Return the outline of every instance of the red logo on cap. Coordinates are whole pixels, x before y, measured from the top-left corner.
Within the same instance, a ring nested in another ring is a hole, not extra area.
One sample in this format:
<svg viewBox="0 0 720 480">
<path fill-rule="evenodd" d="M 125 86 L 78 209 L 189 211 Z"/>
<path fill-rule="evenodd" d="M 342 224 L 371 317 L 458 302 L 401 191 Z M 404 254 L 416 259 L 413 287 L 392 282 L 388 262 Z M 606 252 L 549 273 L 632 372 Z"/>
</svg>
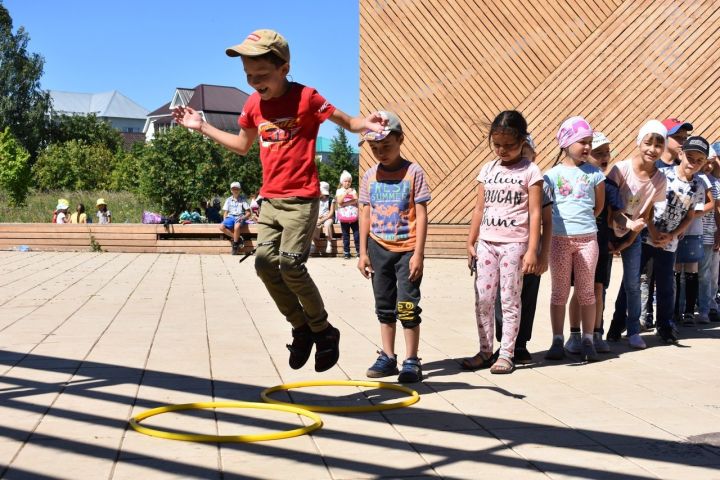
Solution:
<svg viewBox="0 0 720 480">
<path fill-rule="evenodd" d="M 260 40 L 260 36 L 254 33 L 252 33 L 246 38 L 249 40 L 254 41 L 258 41 Z"/>
</svg>

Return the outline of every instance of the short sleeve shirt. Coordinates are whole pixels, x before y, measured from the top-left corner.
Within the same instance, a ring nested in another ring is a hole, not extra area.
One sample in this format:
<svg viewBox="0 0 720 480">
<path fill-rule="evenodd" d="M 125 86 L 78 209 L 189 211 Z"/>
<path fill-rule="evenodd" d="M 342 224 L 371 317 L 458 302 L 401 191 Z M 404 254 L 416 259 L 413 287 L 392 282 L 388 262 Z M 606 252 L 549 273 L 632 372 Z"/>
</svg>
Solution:
<svg viewBox="0 0 720 480">
<path fill-rule="evenodd" d="M 632 220 L 637 220 L 653 204 L 664 200 L 666 188 L 666 176 L 658 170 L 648 180 L 642 180 L 637 177 L 632 168 L 632 160 L 628 159 L 617 163 L 608 174 L 608 178 L 617 184 L 621 201 L 624 205 L 623 213 Z M 615 224 L 614 229 L 616 236 L 621 237 L 627 234 L 630 230 Z"/>
<path fill-rule="evenodd" d="M 594 211 L 596 202 L 595 193 L 596 187 L 605 181 L 605 177 L 597 167 L 586 162 L 576 166 L 557 165 L 545 174 L 545 182 L 552 186 L 555 198 L 553 206 L 553 235 L 567 236 L 589 234 L 597 232 L 597 224 Z"/>
<path fill-rule="evenodd" d="M 690 211 L 702 211 L 704 207 L 705 193 L 705 186 L 702 180 L 695 174 L 689 182 L 680 178 L 677 174 L 677 167 L 668 167 L 659 170 L 667 177 L 665 198 L 659 202 L 655 203 L 652 220 L 655 227 L 662 233 L 670 233 L 677 228 Z M 678 239 L 676 238 L 663 249 L 672 252 L 677 249 Z M 647 236 L 646 243 L 653 245 L 651 237 Z"/>
<path fill-rule="evenodd" d="M 543 181 L 542 174 L 538 167 L 528 159 L 524 158 L 509 166 L 504 165 L 498 160 L 491 161 L 482 167 L 476 179 L 483 184 L 485 207 L 479 233 L 479 238 L 486 241 L 495 242 L 512 242 L 523 243 L 529 240 L 529 187 Z"/>
<path fill-rule="evenodd" d="M 417 164 L 403 159 L 401 166 L 395 170 L 388 170 L 378 163 L 366 172 L 361 181 L 359 196 L 359 204 L 371 206 L 370 236 L 387 250 L 396 252 L 413 251 L 416 245 L 417 227 L 416 204 L 429 202 L 431 198 L 431 193 L 422 168 Z"/>
<path fill-rule="evenodd" d="M 318 174 L 315 162 L 315 146 L 320 124 L 331 116 L 336 109 L 314 89 L 293 82 L 286 93 L 280 97 L 267 100 L 262 100 L 257 92 L 253 93 L 246 102 L 238 121 L 241 128 L 258 130 L 263 177 L 263 182 L 260 193 L 265 198 L 281 198 L 296 197 L 315 198 L 320 196 Z"/>
<path fill-rule="evenodd" d="M 244 216 L 246 211 L 250 210 L 250 206 L 247 201 L 245 197 L 241 196 L 237 199 L 232 196 L 227 198 L 223 207 L 223 210 L 228 212 L 228 216 L 236 217 Z"/>
</svg>

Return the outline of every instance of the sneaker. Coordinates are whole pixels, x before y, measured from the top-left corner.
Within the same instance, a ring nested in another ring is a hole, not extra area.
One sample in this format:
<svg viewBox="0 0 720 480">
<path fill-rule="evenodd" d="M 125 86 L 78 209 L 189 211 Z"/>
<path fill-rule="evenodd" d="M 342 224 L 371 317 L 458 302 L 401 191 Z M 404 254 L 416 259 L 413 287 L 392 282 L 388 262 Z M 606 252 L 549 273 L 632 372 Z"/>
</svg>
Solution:
<svg viewBox="0 0 720 480">
<path fill-rule="evenodd" d="M 565 358 L 565 351 L 563 347 L 563 343 L 561 338 L 555 338 L 550 348 L 545 355 L 545 359 L 550 360 L 561 360 Z"/>
<path fill-rule="evenodd" d="M 635 334 L 628 337 L 630 347 L 636 349 L 644 349 L 646 348 L 646 344 L 643 339 L 639 334 Z"/>
<path fill-rule="evenodd" d="M 303 367 L 309 358 L 314 343 L 309 325 L 306 324 L 301 327 L 292 330 L 292 335 L 293 339 L 292 344 L 286 345 L 290 352 L 289 363 L 290 367 L 294 369 L 299 369 Z"/>
<path fill-rule="evenodd" d="M 398 377 L 398 382 L 403 383 L 414 383 L 422 381 L 422 367 L 420 361 L 420 359 L 416 357 L 412 357 L 407 359 L 403 362 L 401 370 Z"/>
<path fill-rule="evenodd" d="M 313 244 L 311 244 L 310 249 L 310 255 L 315 255 L 317 252 L 317 247 Z"/>
<path fill-rule="evenodd" d="M 602 334 L 599 332 L 594 332 L 593 337 L 593 342 L 596 352 L 601 353 L 609 353 L 611 350 L 609 344 L 602 338 Z"/>
<path fill-rule="evenodd" d="M 398 374 L 397 361 L 397 355 L 393 355 L 391 359 L 383 350 L 377 351 L 379 355 L 374 364 L 366 371 L 366 376 L 372 378 L 378 378 Z"/>
<path fill-rule="evenodd" d="M 668 344 L 673 344 L 677 343 L 678 339 L 676 335 L 671 328 L 667 327 L 668 328 L 662 328 L 657 330 L 657 334 L 660 338 L 663 343 Z"/>
<path fill-rule="evenodd" d="M 720 321 L 720 315 L 719 315 L 717 310 L 711 309 L 709 312 L 708 316 L 710 321 L 712 322 L 716 322 Z"/>
<path fill-rule="evenodd" d="M 565 344 L 564 348 L 568 353 L 576 355 L 581 353 L 582 349 L 581 335 L 580 332 L 571 332 L 568 340 Z"/>
<path fill-rule="evenodd" d="M 709 315 L 702 314 L 698 314 L 695 318 L 695 322 L 698 324 L 709 324 L 710 322 Z"/>
<path fill-rule="evenodd" d="M 239 253 L 239 249 L 241 248 L 239 242 L 234 242 L 233 240 L 232 244 L 231 255 L 238 255 Z"/>
<path fill-rule="evenodd" d="M 521 364 L 523 365 L 532 363 L 533 359 L 529 351 L 524 347 L 516 347 L 514 353 L 513 362 L 516 364 Z"/>
<path fill-rule="evenodd" d="M 339 345 L 340 333 L 338 329 L 329 324 L 322 332 L 313 333 L 313 339 L 316 345 L 315 362 L 315 368 L 316 372 L 322 372 L 328 370 L 336 364 L 339 358 Z"/>
<path fill-rule="evenodd" d="M 694 315 L 689 313 L 685 313 L 682 317 L 682 325 L 685 326 L 694 326 L 695 324 L 695 320 Z"/>
<path fill-rule="evenodd" d="M 351 259 L 351 254 L 349 253 L 344 253 L 343 258 L 346 259 Z"/>
<path fill-rule="evenodd" d="M 326 254 L 331 254 L 332 252 L 332 244 L 330 240 L 328 239 L 326 243 L 326 247 L 325 250 Z"/>
<path fill-rule="evenodd" d="M 239 249 L 240 249 L 244 248 L 245 244 L 244 239 L 241 235 L 238 240 Z"/>
<path fill-rule="evenodd" d="M 581 340 L 581 348 L 583 360 L 587 362 L 596 362 L 600 360 L 600 359 L 594 346 L 593 339 L 586 338 Z"/>
</svg>

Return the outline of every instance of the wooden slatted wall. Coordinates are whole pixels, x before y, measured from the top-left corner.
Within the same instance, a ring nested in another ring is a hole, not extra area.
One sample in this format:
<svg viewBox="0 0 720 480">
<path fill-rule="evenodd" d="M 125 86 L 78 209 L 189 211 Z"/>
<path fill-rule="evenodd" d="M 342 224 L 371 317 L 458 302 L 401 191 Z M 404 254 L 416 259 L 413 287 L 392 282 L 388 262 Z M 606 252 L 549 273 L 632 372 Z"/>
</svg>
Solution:
<svg viewBox="0 0 720 480">
<path fill-rule="evenodd" d="M 614 160 L 622 160 L 633 152 L 638 129 L 646 119 L 675 116 L 693 123 L 696 132 L 715 142 L 720 136 L 720 0 L 589 0 L 533 2 L 519 0 L 360 0 L 360 43 L 361 111 L 366 113 L 379 109 L 391 109 L 400 115 L 406 133 L 403 155 L 423 165 L 434 193 L 428 212 L 431 224 L 468 224 L 474 199 L 475 178 L 482 164 L 493 158 L 486 136 L 488 123 L 502 110 L 517 109 L 524 113 L 538 147 L 538 162 L 543 170 L 550 167 L 558 151 L 554 135 L 565 117 L 584 115 L 595 129 L 603 131 L 612 141 Z M 361 171 L 374 163 L 369 147 L 362 147 Z"/>
</svg>

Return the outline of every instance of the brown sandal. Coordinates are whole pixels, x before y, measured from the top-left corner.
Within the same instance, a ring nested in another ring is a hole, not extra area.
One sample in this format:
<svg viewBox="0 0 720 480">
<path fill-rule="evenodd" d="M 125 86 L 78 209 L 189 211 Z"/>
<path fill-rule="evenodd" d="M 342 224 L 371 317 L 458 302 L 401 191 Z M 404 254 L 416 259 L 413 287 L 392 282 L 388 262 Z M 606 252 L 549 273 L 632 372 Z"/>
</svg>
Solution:
<svg viewBox="0 0 720 480">
<path fill-rule="evenodd" d="M 497 361 L 493 365 L 490 371 L 493 374 L 511 374 L 515 370 L 515 366 L 513 362 L 509 359 L 504 357 L 499 357 Z"/>
<path fill-rule="evenodd" d="M 493 365 L 493 356 L 491 355 L 486 359 L 481 352 L 480 352 L 473 356 L 474 357 L 464 358 L 461 362 L 461 366 L 463 370 L 472 371 L 489 368 Z"/>
</svg>

